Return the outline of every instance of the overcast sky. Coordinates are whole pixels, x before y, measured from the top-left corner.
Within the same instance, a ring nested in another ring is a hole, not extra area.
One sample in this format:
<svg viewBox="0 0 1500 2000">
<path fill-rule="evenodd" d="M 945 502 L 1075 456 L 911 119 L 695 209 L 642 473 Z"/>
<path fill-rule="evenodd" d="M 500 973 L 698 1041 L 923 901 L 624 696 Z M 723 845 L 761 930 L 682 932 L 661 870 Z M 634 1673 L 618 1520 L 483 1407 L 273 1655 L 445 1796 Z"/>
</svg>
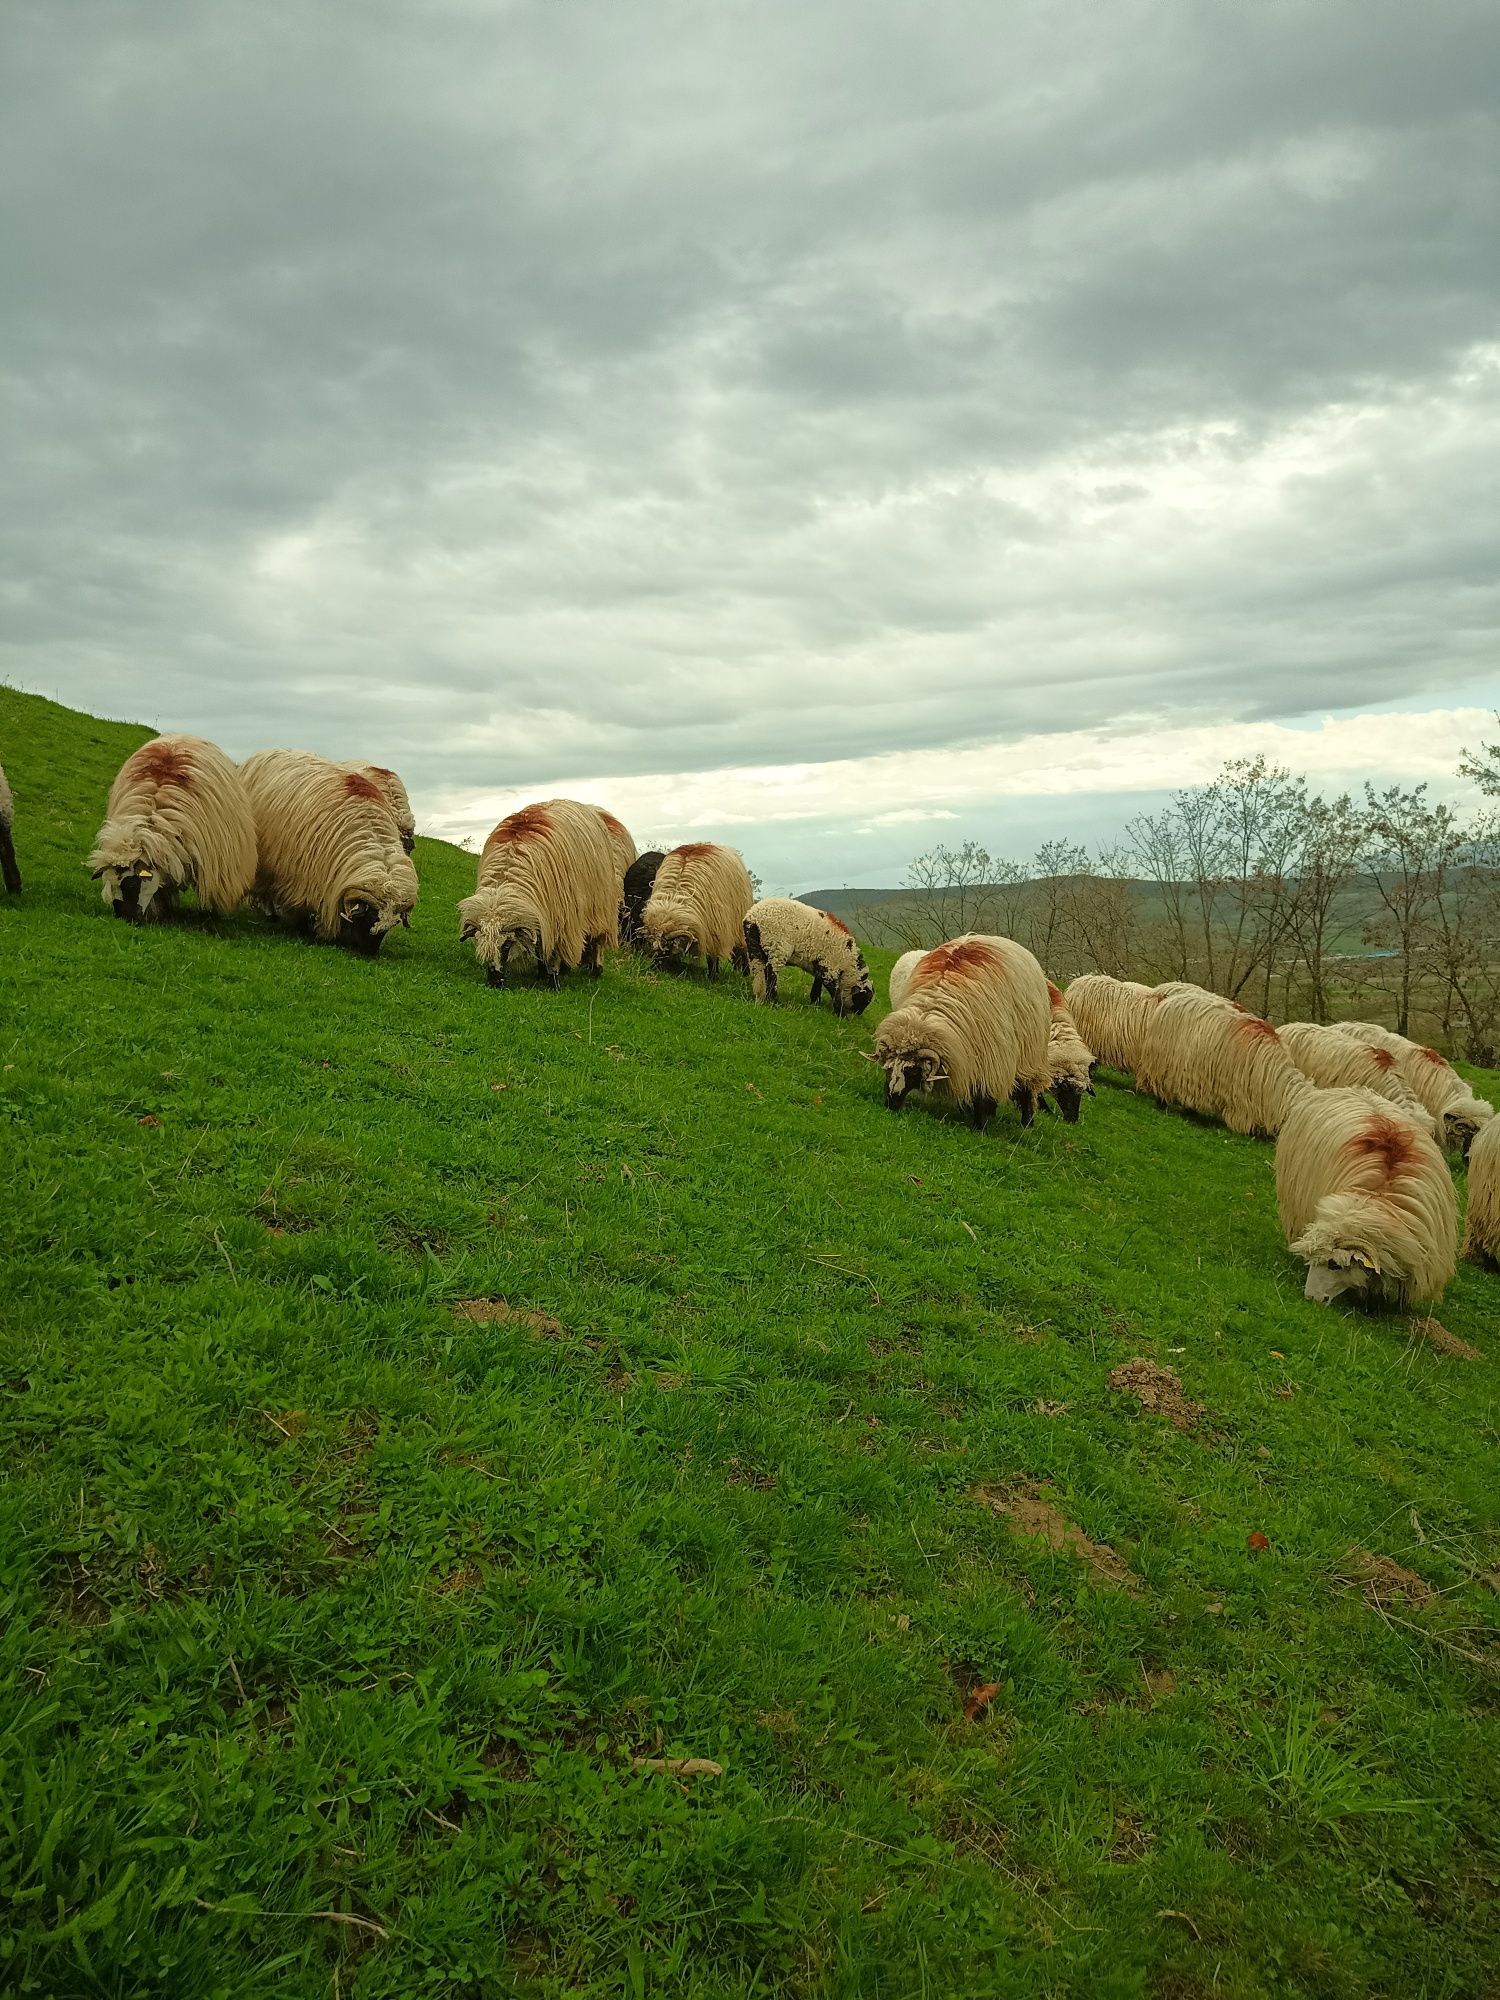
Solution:
<svg viewBox="0 0 1500 2000">
<path fill-rule="evenodd" d="M 213 736 L 235 755 L 282 742 L 396 764 L 429 831 L 480 835 L 514 803 L 563 791 L 615 804 L 640 836 L 730 838 L 777 889 L 891 881 L 916 848 L 969 834 L 1021 855 L 1063 830 L 1096 838 L 1158 792 L 1261 746 L 1326 782 L 1450 775 L 1500 699 L 1500 6 L 1386 0 L 1078 5 L 496 0 L 6 0 L 0 12 L 0 271 L 4 271 L 0 677 L 89 709 Z"/>
</svg>

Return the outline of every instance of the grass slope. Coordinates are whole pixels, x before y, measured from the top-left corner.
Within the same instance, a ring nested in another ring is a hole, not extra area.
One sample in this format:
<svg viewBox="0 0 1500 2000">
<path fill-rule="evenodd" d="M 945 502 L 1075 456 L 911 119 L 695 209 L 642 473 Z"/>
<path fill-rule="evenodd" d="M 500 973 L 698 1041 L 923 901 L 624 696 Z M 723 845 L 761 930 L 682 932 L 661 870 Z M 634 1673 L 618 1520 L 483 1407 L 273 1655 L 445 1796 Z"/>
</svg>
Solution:
<svg viewBox="0 0 1500 2000">
<path fill-rule="evenodd" d="M 1103 1086 L 1080 1127 L 1002 1117 L 986 1138 L 916 1107 L 893 1119 L 860 1052 L 873 1027 L 794 1004 L 756 1011 L 739 980 L 659 982 L 616 962 L 600 984 L 489 992 L 454 932 L 472 861 L 422 840 L 416 925 L 372 965 L 242 920 L 135 931 L 107 917 L 81 867 L 115 763 L 142 734 L 0 690 L 0 752 L 15 786 L 25 901 L 0 909 L 0 1107 L 9 1129 L 0 1262 L 0 1987 L 13 1994 L 332 1995 L 1477 1995 L 1499 1961 L 1500 1631 L 1497 1281 L 1465 1268 L 1442 1313 L 1481 1361 L 1306 1303 L 1275 1226 L 1270 1150 Z M 1130 1579 L 1012 1527 L 975 1491 L 1028 1492 L 1128 1564 Z M 1180 1431 L 1107 1385 L 1132 1356 L 1166 1362 L 1206 1414 Z M 1436 1595 L 1370 1597 L 1351 1578 L 1351 1547 L 1407 1564 Z M 708 1757 L 722 1772 L 677 1778 L 633 1762 Z M 458 1302 L 501 1299 L 534 1317 L 466 1318 Z"/>
</svg>

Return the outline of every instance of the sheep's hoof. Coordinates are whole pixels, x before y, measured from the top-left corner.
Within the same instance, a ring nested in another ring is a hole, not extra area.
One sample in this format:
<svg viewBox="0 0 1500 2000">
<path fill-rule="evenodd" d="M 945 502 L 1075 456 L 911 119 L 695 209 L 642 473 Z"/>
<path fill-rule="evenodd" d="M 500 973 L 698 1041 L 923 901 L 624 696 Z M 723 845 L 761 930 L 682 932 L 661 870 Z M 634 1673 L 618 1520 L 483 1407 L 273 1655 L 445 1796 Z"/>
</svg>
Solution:
<svg viewBox="0 0 1500 2000">
<path fill-rule="evenodd" d="M 486 967 L 486 977 L 488 985 L 493 988 L 503 989 L 505 984 L 505 975 L 502 970 L 494 966 Z"/>
</svg>

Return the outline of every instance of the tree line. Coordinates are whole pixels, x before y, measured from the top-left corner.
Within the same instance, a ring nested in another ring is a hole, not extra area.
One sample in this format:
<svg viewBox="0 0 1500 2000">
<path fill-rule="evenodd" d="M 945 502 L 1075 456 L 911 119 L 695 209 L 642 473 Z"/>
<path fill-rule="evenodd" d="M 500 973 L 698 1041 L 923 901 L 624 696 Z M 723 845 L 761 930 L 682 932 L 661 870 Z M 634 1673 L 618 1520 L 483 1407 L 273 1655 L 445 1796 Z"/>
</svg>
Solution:
<svg viewBox="0 0 1500 2000">
<path fill-rule="evenodd" d="M 1131 819 L 1119 840 L 1097 852 L 1063 840 L 1045 843 L 1027 864 L 993 855 L 977 842 L 931 848 L 909 864 L 901 896 L 856 911 L 860 933 L 875 942 L 912 949 L 968 932 L 1007 934 L 1028 946 L 1055 978 L 1093 969 L 1144 980 L 1187 979 L 1220 991 L 1272 1018 L 1328 1020 L 1377 1005 L 1400 1033 L 1438 1039 L 1478 1063 L 1493 1064 L 1500 1041 L 1500 802 L 1499 742 L 1465 753 L 1458 771 L 1477 785 L 1486 805 L 1468 817 L 1429 796 L 1428 786 L 1365 786 L 1363 796 L 1320 797 L 1303 778 L 1261 757 L 1229 761 L 1211 783 L 1179 790 L 1163 810 Z"/>
</svg>

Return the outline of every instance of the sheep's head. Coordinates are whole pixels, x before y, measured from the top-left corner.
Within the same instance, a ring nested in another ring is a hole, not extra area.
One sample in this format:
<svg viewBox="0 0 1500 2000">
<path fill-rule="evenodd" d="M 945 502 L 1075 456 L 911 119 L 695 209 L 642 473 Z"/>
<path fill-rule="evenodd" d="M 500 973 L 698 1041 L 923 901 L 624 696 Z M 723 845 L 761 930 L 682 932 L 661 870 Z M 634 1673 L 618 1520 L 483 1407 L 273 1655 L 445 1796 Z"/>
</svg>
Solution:
<svg viewBox="0 0 1500 2000">
<path fill-rule="evenodd" d="M 1327 1303 L 1342 1297 L 1353 1303 L 1379 1303 L 1384 1294 L 1384 1280 L 1374 1260 L 1361 1251 L 1331 1251 L 1324 1259 L 1310 1263 L 1304 1290 L 1308 1300 Z"/>
<path fill-rule="evenodd" d="M 1092 1082 L 1081 1085 L 1073 1076 L 1064 1076 L 1053 1079 L 1048 1093 L 1055 1101 L 1058 1110 L 1065 1121 L 1071 1124 L 1079 1121 L 1083 1095 L 1093 1093 Z"/>
<path fill-rule="evenodd" d="M 1444 1109 L 1441 1120 L 1443 1141 L 1451 1149 L 1458 1151 L 1463 1159 L 1467 1160 L 1471 1146 L 1481 1127 L 1495 1116 L 1493 1106 L 1470 1095 L 1457 1100 Z"/>
<path fill-rule="evenodd" d="M 460 902 L 460 941 L 473 943 L 478 963 L 484 968 L 488 985 L 502 989 L 506 982 L 510 958 L 516 954 L 544 957 L 546 948 L 540 918 L 535 909 L 512 893 L 484 889 Z"/>
<path fill-rule="evenodd" d="M 668 969 L 679 965 L 696 951 L 696 941 L 689 931 L 683 930 L 669 930 L 657 934 L 652 940 L 652 954 L 655 965 L 660 969 Z"/>
<path fill-rule="evenodd" d="M 1325 1198 L 1314 1221 L 1290 1247 L 1309 1267 L 1304 1291 L 1307 1299 L 1327 1303 L 1337 1300 L 1373 1308 L 1401 1302 L 1407 1291 L 1407 1273 L 1393 1263 L 1387 1249 L 1373 1239 L 1380 1234 L 1377 1213 L 1366 1196 L 1337 1196 Z"/>
<path fill-rule="evenodd" d="M 94 879 L 100 881 L 103 902 L 118 919 L 138 923 L 146 921 L 158 896 L 169 887 L 161 872 L 144 859 L 138 858 L 122 865 L 107 865 L 93 870 Z M 163 900 L 162 908 L 170 901 L 169 893 Z"/>
<path fill-rule="evenodd" d="M 924 1030 L 922 1022 L 908 1010 L 899 1010 L 882 1021 L 876 1037 L 875 1059 L 885 1072 L 885 1103 L 887 1108 L 898 1111 L 912 1090 L 925 1094 L 947 1078 L 947 1069 L 941 1052 Z"/>
<path fill-rule="evenodd" d="M 410 905 L 352 891 L 341 899 L 338 914 L 337 942 L 359 955 L 372 958 L 377 955 L 387 934 L 397 926 L 410 927 Z"/>
<path fill-rule="evenodd" d="M 862 1015 L 874 996 L 874 983 L 862 957 L 857 955 L 853 963 L 840 969 L 836 977 L 829 979 L 837 1015 Z"/>
</svg>

